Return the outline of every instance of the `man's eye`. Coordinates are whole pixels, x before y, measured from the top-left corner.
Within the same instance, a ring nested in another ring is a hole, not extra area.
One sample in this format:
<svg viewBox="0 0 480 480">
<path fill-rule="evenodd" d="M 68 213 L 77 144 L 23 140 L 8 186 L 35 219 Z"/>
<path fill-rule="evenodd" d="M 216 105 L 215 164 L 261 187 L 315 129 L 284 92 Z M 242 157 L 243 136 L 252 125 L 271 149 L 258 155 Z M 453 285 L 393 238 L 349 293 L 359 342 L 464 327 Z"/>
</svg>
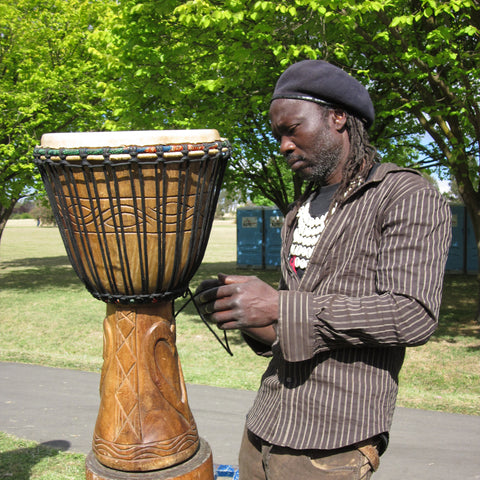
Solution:
<svg viewBox="0 0 480 480">
<path fill-rule="evenodd" d="M 272 131 L 272 133 L 275 139 L 279 142 L 281 141 L 282 137 L 287 136 L 285 137 L 293 136 L 295 133 L 298 126 L 298 124 L 294 124 L 294 125 L 282 127 L 277 130 Z"/>
</svg>

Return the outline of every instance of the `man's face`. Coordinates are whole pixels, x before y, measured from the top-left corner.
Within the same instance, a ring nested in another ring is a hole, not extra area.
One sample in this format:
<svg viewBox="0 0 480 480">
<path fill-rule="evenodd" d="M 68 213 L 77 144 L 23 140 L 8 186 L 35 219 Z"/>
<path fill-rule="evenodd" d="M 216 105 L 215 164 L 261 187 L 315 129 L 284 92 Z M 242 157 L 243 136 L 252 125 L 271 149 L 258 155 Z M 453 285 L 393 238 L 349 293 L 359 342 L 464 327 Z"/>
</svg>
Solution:
<svg viewBox="0 0 480 480">
<path fill-rule="evenodd" d="M 280 151 L 285 157 L 291 169 L 301 175 L 304 179 L 324 185 L 338 182 L 338 170 L 343 166 L 344 155 L 344 145 L 342 137 L 334 127 L 332 111 L 325 113 L 325 109 L 313 102 L 291 99 L 277 99 L 272 102 L 270 110 L 270 116 L 273 134 L 280 143 Z"/>
</svg>

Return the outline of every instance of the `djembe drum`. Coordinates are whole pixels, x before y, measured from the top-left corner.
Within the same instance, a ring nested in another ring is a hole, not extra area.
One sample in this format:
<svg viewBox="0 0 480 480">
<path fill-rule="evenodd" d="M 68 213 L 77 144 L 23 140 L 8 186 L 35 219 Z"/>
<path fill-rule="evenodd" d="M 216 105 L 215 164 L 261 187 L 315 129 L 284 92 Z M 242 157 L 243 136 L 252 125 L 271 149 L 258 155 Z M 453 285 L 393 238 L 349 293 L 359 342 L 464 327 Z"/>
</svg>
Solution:
<svg viewBox="0 0 480 480">
<path fill-rule="evenodd" d="M 87 479 L 127 478 L 111 472 L 150 472 L 148 478 L 214 479 L 210 448 L 199 436 L 188 403 L 185 385 L 177 352 L 173 301 L 185 292 L 204 255 L 230 148 L 215 130 L 111 132 L 45 134 L 34 152 L 35 161 L 40 171 L 72 266 L 93 296 L 107 302 L 107 314 L 104 323 L 104 360 L 100 384 L 100 406 L 94 432 L 92 453 L 87 458 Z M 168 474 L 151 477 L 151 470 L 166 470 Z"/>
</svg>

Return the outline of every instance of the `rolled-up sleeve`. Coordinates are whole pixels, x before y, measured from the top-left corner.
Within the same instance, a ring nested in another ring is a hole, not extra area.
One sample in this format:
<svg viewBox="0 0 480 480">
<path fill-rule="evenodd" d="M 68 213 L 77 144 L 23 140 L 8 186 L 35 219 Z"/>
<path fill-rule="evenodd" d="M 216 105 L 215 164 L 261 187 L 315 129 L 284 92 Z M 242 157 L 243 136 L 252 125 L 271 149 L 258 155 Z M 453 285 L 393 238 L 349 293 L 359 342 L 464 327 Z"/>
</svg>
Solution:
<svg viewBox="0 0 480 480">
<path fill-rule="evenodd" d="M 357 240 L 351 240 L 345 233 L 334 248 L 349 249 L 349 255 L 333 251 L 331 255 L 345 259 L 344 266 L 338 258 L 334 269 L 331 265 L 327 286 L 323 290 L 321 284 L 315 292 L 285 291 L 280 292 L 280 316 L 277 331 L 284 358 L 289 361 L 302 361 L 311 358 L 318 352 L 354 346 L 413 346 L 425 343 L 436 329 L 440 307 L 444 270 L 451 237 L 450 208 L 434 188 L 409 189 L 405 194 L 394 198 L 383 210 L 380 220 L 377 216 L 378 242 L 370 242 L 369 248 L 375 248 L 377 252 L 366 252 L 366 245 L 360 245 L 362 236 L 357 235 Z M 352 258 L 351 251 L 356 249 L 360 256 L 365 255 L 365 266 L 357 259 L 362 269 L 362 275 L 349 277 L 351 266 L 345 264 Z M 354 228 L 365 228 L 365 239 L 373 225 L 362 225 L 357 221 Z M 361 282 L 375 286 L 368 293 L 363 286 L 353 284 Z"/>
</svg>

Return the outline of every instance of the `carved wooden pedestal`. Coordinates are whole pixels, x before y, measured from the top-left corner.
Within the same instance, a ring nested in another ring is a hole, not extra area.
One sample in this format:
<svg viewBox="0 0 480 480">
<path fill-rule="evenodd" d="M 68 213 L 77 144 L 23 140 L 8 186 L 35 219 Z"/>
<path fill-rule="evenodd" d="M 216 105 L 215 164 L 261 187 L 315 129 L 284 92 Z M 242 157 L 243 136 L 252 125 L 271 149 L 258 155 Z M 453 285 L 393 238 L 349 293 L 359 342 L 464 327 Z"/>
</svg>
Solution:
<svg viewBox="0 0 480 480">
<path fill-rule="evenodd" d="M 110 469 L 100 464 L 92 452 L 87 456 L 86 463 L 86 480 L 214 480 L 212 456 L 209 445 L 202 439 L 200 439 L 200 447 L 196 454 L 190 459 L 183 463 L 166 469 L 148 472 L 124 472 Z"/>
<path fill-rule="evenodd" d="M 100 385 L 100 405 L 93 440 L 93 453 L 96 459 L 87 460 L 87 480 L 139 478 L 146 479 L 213 480 L 213 466 L 209 447 L 204 445 L 202 450 L 194 419 L 188 404 L 186 389 L 176 347 L 176 335 L 172 301 L 148 305 L 108 305 L 104 328 L 104 361 Z M 184 468 L 192 468 L 192 472 L 186 472 Z"/>
</svg>

